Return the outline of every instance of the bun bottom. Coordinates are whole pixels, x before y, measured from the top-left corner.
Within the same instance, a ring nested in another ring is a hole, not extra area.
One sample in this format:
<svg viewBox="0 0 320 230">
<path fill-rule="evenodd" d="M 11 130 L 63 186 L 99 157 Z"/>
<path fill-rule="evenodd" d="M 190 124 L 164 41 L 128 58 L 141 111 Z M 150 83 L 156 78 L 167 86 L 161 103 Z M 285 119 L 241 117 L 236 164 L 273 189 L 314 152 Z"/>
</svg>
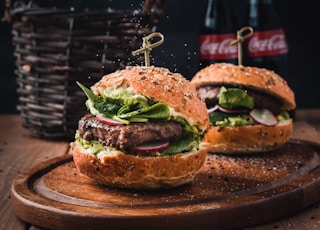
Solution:
<svg viewBox="0 0 320 230">
<path fill-rule="evenodd" d="M 193 182 L 193 180 L 205 161 L 207 155 L 207 151 L 204 147 L 197 151 L 184 154 L 178 154 L 170 156 L 158 157 L 142 157 L 124 154 L 120 151 L 116 151 L 111 154 L 105 155 L 99 159 L 96 155 L 83 153 L 77 142 L 73 142 L 71 145 L 70 152 L 73 156 L 74 163 L 80 172 L 95 180 L 100 183 L 116 187 L 134 189 L 143 189 L 147 190 L 176 187 Z"/>
<path fill-rule="evenodd" d="M 260 125 L 250 126 L 228 127 L 221 128 L 221 127 L 210 126 L 203 140 L 203 146 L 207 148 L 209 152 L 213 153 L 234 154 L 238 154 L 259 153 L 272 151 L 277 149 L 284 145 L 289 139 L 291 135 L 293 130 L 293 126 L 292 119 L 280 122 L 277 126 L 266 126 Z"/>
</svg>

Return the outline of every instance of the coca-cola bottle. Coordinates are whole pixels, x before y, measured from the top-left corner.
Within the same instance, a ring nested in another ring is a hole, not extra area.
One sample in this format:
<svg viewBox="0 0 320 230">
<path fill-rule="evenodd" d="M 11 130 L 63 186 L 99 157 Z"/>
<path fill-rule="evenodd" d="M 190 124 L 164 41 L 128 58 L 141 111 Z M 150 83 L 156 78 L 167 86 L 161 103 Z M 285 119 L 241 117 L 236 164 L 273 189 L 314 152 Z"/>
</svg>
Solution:
<svg viewBox="0 0 320 230">
<path fill-rule="evenodd" d="M 229 0 L 207 0 L 207 5 L 206 10 L 202 24 L 200 28 L 199 45 L 199 67 L 200 69 L 213 63 L 220 62 L 227 62 L 237 64 L 238 51 L 236 46 L 230 46 L 230 42 L 236 39 L 236 25 L 234 20 L 234 16 L 230 8 Z"/>
<path fill-rule="evenodd" d="M 243 65 L 262 67 L 275 71 L 277 73 L 285 79 L 288 78 L 288 47 L 284 30 L 277 14 L 273 6 L 272 0 L 248 0 L 247 26 L 251 26 L 253 29 L 253 35 L 246 40 L 243 48 L 244 56 Z"/>
</svg>

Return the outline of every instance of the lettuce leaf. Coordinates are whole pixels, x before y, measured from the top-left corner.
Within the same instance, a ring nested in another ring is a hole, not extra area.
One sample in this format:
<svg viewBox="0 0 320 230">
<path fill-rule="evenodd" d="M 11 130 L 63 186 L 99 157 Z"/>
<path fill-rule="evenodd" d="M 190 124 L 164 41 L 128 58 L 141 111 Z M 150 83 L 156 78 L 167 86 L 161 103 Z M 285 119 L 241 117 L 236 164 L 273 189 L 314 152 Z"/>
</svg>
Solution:
<svg viewBox="0 0 320 230">
<path fill-rule="evenodd" d="M 243 107 L 251 109 L 254 107 L 254 102 L 253 97 L 249 96 L 246 92 L 247 91 L 237 88 L 229 88 L 221 87 L 220 93 L 219 96 L 219 103 L 223 108 L 230 109 L 239 108 Z"/>
<path fill-rule="evenodd" d="M 123 112 L 120 114 L 118 114 L 119 117 L 123 119 L 139 118 L 162 119 L 168 119 L 170 116 L 170 112 L 168 106 L 163 103 L 157 103 L 150 106 L 140 109 L 129 112 Z"/>
<path fill-rule="evenodd" d="M 152 100 L 148 100 L 143 96 L 130 95 L 130 93 L 126 93 L 124 89 L 122 90 L 118 90 L 115 94 L 117 98 L 111 98 L 112 93 L 106 92 L 106 95 L 100 97 L 94 94 L 91 90 L 87 88 L 83 85 L 81 83 L 77 82 L 79 86 L 84 92 L 88 99 L 92 103 L 86 103 L 90 110 L 96 113 L 102 113 L 104 116 L 109 117 L 129 125 L 130 122 L 146 122 L 150 119 L 164 120 L 168 120 L 170 117 L 170 111 L 167 105 L 163 103 L 156 103 Z"/>
</svg>

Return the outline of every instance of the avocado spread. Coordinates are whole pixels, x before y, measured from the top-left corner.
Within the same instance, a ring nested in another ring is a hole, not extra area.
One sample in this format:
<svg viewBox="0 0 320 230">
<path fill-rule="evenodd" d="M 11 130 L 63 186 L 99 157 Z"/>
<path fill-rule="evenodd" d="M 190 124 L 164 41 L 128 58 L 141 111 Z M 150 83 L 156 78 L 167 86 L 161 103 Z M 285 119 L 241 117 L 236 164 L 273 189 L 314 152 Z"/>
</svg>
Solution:
<svg viewBox="0 0 320 230">
<path fill-rule="evenodd" d="M 234 113 L 236 112 L 229 113 L 221 111 L 216 111 L 210 114 L 209 113 L 209 117 L 211 124 L 221 127 L 225 127 L 229 126 L 232 127 L 241 126 L 254 125 L 259 124 L 249 115 L 249 111 L 254 108 L 254 100 L 245 90 L 237 88 L 227 88 L 222 85 L 219 95 L 219 100 L 218 102 L 220 106 L 226 109 L 239 110 L 239 113 Z M 289 112 L 283 111 L 276 116 L 279 121 L 289 119 Z M 248 113 L 241 112 L 241 110 L 248 110 Z"/>
</svg>

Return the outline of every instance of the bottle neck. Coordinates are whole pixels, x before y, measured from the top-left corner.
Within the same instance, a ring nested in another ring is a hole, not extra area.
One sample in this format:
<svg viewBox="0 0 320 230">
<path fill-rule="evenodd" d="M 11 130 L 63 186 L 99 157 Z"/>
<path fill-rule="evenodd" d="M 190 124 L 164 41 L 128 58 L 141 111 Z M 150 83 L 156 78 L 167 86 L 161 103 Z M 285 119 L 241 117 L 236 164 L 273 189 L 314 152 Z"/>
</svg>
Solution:
<svg viewBox="0 0 320 230">
<path fill-rule="evenodd" d="M 206 13 L 205 16 L 204 23 L 205 27 L 210 28 L 212 28 L 216 27 L 216 16 L 217 12 L 216 7 L 216 2 L 213 0 L 208 0 Z"/>
<path fill-rule="evenodd" d="M 249 0 L 250 4 L 272 4 L 272 0 Z"/>
<path fill-rule="evenodd" d="M 249 10 L 248 15 L 249 19 L 248 22 L 249 26 L 253 27 L 254 30 L 267 30 L 283 28 L 277 14 L 273 6 L 272 1 L 273 0 L 249 0 Z"/>
<path fill-rule="evenodd" d="M 237 28 L 234 20 L 234 16 L 231 11 L 229 1 L 227 0 L 207 0 L 207 6 L 204 17 L 202 27 L 203 31 L 207 31 L 211 33 L 219 34 L 230 33 L 236 33 Z"/>
</svg>

